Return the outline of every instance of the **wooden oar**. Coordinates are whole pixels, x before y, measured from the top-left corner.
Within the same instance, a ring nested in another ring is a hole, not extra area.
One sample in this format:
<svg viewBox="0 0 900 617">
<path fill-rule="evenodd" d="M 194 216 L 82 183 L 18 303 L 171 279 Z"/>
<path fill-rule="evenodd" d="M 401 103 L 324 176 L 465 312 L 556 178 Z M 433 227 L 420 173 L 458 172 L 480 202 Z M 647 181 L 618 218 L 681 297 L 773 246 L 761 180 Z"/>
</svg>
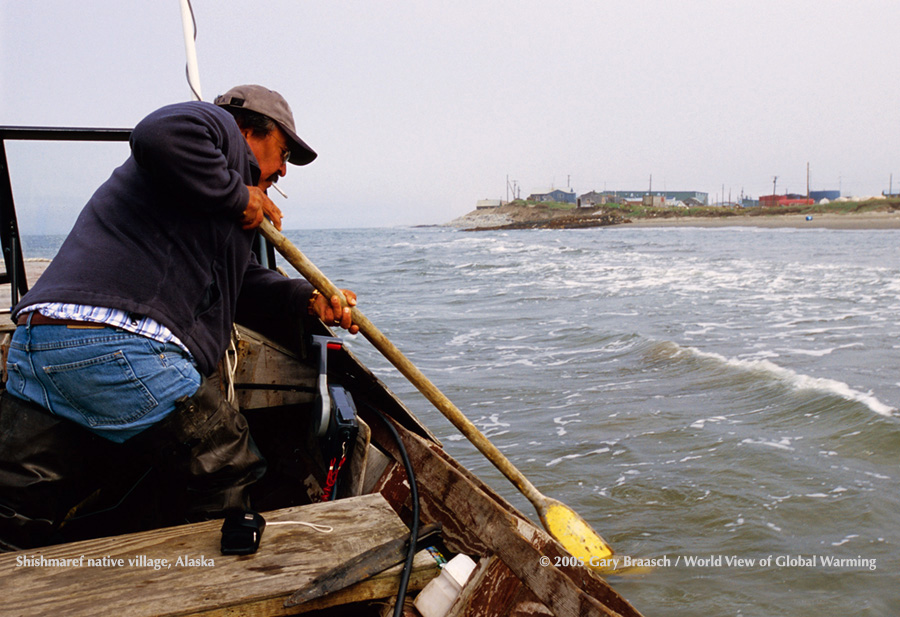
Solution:
<svg viewBox="0 0 900 617">
<path fill-rule="evenodd" d="M 361 333 L 491 462 L 497 467 L 534 506 L 546 530 L 563 545 L 568 552 L 588 565 L 592 564 L 600 570 L 607 570 L 606 561 L 613 553 L 611 547 L 573 510 L 559 501 L 543 495 L 461 411 L 357 308 L 350 307 L 353 320 L 359 327 Z M 342 292 L 298 249 L 268 221 L 264 220 L 259 229 L 264 236 L 285 258 L 296 269 L 327 298 L 338 296 L 344 306 L 348 306 Z"/>
</svg>

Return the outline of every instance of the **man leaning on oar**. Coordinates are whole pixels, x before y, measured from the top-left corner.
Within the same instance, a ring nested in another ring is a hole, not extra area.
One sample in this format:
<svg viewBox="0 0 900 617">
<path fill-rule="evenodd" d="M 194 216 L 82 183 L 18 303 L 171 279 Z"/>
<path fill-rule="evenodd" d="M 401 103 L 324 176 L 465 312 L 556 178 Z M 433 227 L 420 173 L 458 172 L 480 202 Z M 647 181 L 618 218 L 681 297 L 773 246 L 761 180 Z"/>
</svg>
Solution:
<svg viewBox="0 0 900 617">
<path fill-rule="evenodd" d="M 230 89 L 213 104 L 198 101 L 169 105 L 150 114 L 132 130 L 130 156 L 91 197 L 51 265 L 12 311 L 17 327 L 10 346 L 7 389 L 0 400 L 0 548 L 30 548 L 53 542 L 55 532 L 69 510 L 99 488 L 123 459 L 161 468 L 173 485 L 171 505 L 190 520 L 216 517 L 250 508 L 246 489 L 263 475 L 266 466 L 239 411 L 223 399 L 214 373 L 227 348 L 235 320 L 264 333 L 296 331 L 307 313 L 356 333 L 358 328 L 338 298 L 322 298 L 305 279 L 289 279 L 261 266 L 251 251 L 256 229 L 266 216 L 280 229 L 282 214 L 265 193 L 293 165 L 307 165 L 317 154 L 297 136 L 292 111 L 281 94 L 253 84 Z M 345 291 L 350 305 L 355 305 L 355 294 Z"/>
</svg>

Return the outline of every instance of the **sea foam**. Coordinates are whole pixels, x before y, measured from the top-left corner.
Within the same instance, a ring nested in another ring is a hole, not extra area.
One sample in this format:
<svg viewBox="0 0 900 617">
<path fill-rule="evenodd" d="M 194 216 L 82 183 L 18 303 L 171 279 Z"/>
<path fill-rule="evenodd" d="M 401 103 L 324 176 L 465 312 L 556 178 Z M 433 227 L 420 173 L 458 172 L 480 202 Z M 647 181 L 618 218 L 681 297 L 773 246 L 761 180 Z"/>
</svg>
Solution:
<svg viewBox="0 0 900 617">
<path fill-rule="evenodd" d="M 866 393 L 856 390 L 846 383 L 833 379 L 812 377 L 781 366 L 767 359 L 750 359 L 729 358 L 713 352 L 704 351 L 691 347 L 678 347 L 682 350 L 696 357 L 712 359 L 731 367 L 746 371 L 761 372 L 796 390 L 812 390 L 838 396 L 844 399 L 860 403 L 866 406 L 874 412 L 886 417 L 893 417 L 897 410 L 881 401 L 871 393 Z"/>
</svg>

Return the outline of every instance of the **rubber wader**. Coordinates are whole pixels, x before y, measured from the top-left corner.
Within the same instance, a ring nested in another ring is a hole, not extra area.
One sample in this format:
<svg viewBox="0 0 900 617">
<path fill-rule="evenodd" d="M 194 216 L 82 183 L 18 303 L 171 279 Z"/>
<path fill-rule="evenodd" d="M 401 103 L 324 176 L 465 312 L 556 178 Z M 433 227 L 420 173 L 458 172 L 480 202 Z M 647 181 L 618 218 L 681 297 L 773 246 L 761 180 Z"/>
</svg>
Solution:
<svg viewBox="0 0 900 617">
<path fill-rule="evenodd" d="M 266 463 L 251 438 L 246 419 L 222 397 L 217 376 L 204 379 L 196 394 L 179 400 L 174 411 L 161 421 L 123 444 L 114 444 L 69 421 L 5 392 L 0 395 L 0 551 L 32 548 L 63 541 L 58 532 L 72 510 L 93 494 L 108 487 L 110 479 L 119 468 L 156 468 L 165 481 L 164 502 L 158 506 L 186 522 L 222 517 L 231 511 L 249 509 L 247 488 L 265 473 Z"/>
</svg>

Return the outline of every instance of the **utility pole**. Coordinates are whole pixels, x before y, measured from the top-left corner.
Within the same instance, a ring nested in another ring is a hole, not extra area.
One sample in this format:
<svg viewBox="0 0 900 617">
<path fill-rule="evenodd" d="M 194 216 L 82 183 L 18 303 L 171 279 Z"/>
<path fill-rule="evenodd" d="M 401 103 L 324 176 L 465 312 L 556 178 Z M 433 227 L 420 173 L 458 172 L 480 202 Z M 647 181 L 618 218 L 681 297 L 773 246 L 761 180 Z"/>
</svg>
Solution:
<svg viewBox="0 0 900 617">
<path fill-rule="evenodd" d="M 778 176 L 776 175 L 773 180 L 773 195 L 775 195 L 777 194 L 777 190 L 776 189 Z"/>
<path fill-rule="evenodd" d="M 810 166 L 808 161 L 807 166 L 807 195 L 806 193 L 807 201 L 810 197 Z"/>
<path fill-rule="evenodd" d="M 520 198 L 520 189 L 517 196 L 518 182 L 515 180 L 509 180 L 509 175 L 507 174 L 506 178 L 507 188 L 506 186 L 507 194 L 507 203 L 509 203 L 509 199 L 510 189 L 512 190 L 512 196 L 514 200 Z"/>
</svg>

